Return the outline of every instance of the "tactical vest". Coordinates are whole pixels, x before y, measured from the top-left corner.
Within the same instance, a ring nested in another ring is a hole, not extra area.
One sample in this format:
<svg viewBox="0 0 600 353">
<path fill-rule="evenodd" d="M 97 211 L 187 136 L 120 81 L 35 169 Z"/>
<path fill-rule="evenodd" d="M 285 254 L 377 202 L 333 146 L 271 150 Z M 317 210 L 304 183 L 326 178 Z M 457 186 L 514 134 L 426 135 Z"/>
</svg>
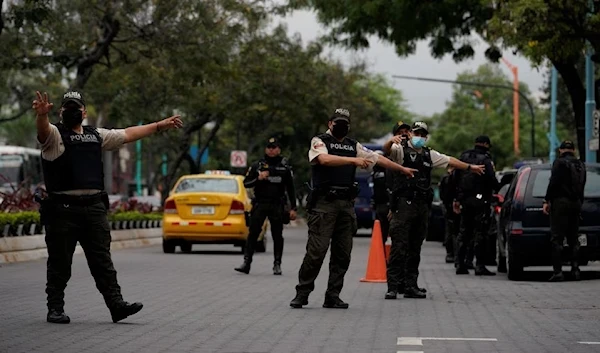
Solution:
<svg viewBox="0 0 600 353">
<path fill-rule="evenodd" d="M 377 167 L 379 166 L 374 166 L 372 175 L 373 189 L 373 201 L 377 204 L 384 204 L 389 201 L 388 190 L 387 192 L 386 173 L 388 172 L 385 168 Z"/>
<path fill-rule="evenodd" d="M 491 197 L 493 192 L 490 187 L 486 187 L 485 182 L 485 175 L 478 175 L 474 173 L 463 171 L 460 183 L 460 187 L 463 197 L 473 197 L 480 194 L 484 200 L 489 200 Z M 475 165 L 484 165 L 490 158 L 489 154 L 474 149 L 463 152 L 460 158 L 460 160 L 468 164 Z"/>
<path fill-rule="evenodd" d="M 347 187 L 352 186 L 355 180 L 356 166 L 352 165 L 346 165 L 333 167 L 329 166 L 324 166 L 320 164 L 313 164 L 311 168 L 313 188 L 324 188 L 332 186 Z M 323 142 L 328 150 L 328 154 L 333 155 L 347 157 L 357 157 L 357 141 L 346 137 L 341 142 L 337 141 L 334 137 L 328 134 L 322 134 L 318 136 Z"/>
<path fill-rule="evenodd" d="M 401 197 L 413 198 L 418 197 L 420 198 L 429 196 L 431 185 L 431 180 L 432 162 L 429 148 L 423 147 L 421 153 L 409 146 L 403 147 L 404 156 L 403 159 L 403 166 L 409 168 L 417 169 L 418 173 L 414 173 L 414 177 L 410 178 L 404 174 L 398 172 L 394 173 L 393 192 L 396 196 Z"/>
<path fill-rule="evenodd" d="M 102 139 L 98 132 L 95 128 L 88 126 L 83 126 L 83 134 L 79 134 L 67 128 L 62 123 L 56 124 L 65 148 L 64 153 L 53 161 L 49 161 L 42 158 L 42 166 L 45 184 L 48 192 L 54 192 L 83 189 L 91 189 L 104 190 L 104 178 L 102 156 Z"/>
<path fill-rule="evenodd" d="M 258 180 L 254 188 L 255 192 L 255 199 L 258 201 L 274 201 L 282 199 L 285 195 L 285 178 L 289 171 L 290 167 L 287 163 L 287 159 L 280 157 L 271 159 L 263 158 L 258 163 L 258 171 L 269 171 L 269 177 L 264 180 Z"/>
</svg>

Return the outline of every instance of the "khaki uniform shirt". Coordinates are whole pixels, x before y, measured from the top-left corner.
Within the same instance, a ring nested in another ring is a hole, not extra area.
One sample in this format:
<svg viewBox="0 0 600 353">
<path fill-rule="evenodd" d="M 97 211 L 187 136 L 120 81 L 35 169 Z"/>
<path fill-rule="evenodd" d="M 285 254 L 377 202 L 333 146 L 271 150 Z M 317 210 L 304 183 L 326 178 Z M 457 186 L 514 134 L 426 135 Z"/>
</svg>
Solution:
<svg viewBox="0 0 600 353">
<path fill-rule="evenodd" d="M 311 146 L 308 152 L 308 159 L 311 164 L 317 164 L 317 157 L 322 154 L 328 154 L 327 148 L 322 140 L 318 137 L 314 137 L 311 141 Z M 364 158 L 372 162 L 370 165 L 370 168 L 377 163 L 379 155 L 372 151 L 364 147 L 359 143 L 357 142 L 356 146 L 357 156 L 359 158 Z M 330 130 L 327 130 L 326 133 L 331 134 Z"/>
</svg>

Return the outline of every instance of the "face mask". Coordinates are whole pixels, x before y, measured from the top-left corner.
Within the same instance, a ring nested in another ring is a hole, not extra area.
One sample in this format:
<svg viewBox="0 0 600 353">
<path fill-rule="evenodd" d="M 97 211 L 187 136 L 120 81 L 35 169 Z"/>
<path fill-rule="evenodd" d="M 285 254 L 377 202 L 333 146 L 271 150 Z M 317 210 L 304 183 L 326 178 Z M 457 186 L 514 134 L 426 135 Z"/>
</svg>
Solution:
<svg viewBox="0 0 600 353">
<path fill-rule="evenodd" d="M 423 137 L 417 136 L 413 136 L 411 140 L 412 145 L 416 148 L 421 148 L 425 145 L 426 141 L 427 140 Z"/>
<path fill-rule="evenodd" d="M 340 139 L 344 138 L 348 134 L 349 130 L 349 126 L 348 124 L 340 123 L 336 123 L 332 128 L 331 130 L 332 134 L 335 138 Z"/>
<path fill-rule="evenodd" d="M 62 113 L 62 121 L 64 125 L 68 128 L 73 128 L 81 124 L 83 120 L 83 113 L 81 110 L 77 109 L 67 109 L 69 110 L 64 110 Z"/>
</svg>

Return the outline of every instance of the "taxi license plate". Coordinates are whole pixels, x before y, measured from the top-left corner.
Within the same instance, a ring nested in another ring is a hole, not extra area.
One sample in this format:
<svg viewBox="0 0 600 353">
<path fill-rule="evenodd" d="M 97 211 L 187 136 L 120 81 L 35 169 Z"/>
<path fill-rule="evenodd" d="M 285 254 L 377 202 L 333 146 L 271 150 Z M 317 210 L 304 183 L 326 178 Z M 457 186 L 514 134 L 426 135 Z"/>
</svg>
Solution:
<svg viewBox="0 0 600 353">
<path fill-rule="evenodd" d="M 578 237 L 578 239 L 580 246 L 587 246 L 587 238 L 586 234 L 580 234 Z M 567 243 L 566 237 L 563 241 L 563 246 L 567 247 L 568 245 L 568 241 Z"/>
<path fill-rule="evenodd" d="M 192 214 L 197 215 L 211 215 L 215 213 L 215 211 L 214 206 L 196 206 L 192 207 Z"/>
</svg>

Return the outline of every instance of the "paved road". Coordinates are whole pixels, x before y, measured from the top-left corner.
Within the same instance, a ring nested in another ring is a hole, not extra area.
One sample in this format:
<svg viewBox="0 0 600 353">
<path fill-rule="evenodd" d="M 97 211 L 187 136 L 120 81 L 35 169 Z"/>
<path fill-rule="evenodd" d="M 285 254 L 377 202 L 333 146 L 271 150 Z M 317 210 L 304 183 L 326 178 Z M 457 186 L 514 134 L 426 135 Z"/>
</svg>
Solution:
<svg viewBox="0 0 600 353">
<path fill-rule="evenodd" d="M 75 255 L 72 279 L 66 292 L 67 312 L 72 318 L 71 325 L 54 325 L 45 323 L 45 261 L 0 266 L 0 321 L 0 352 L 217 352 L 221 353 L 264 352 L 390 353 L 411 351 L 428 353 L 441 352 L 600 352 L 600 346 L 580 343 L 600 341 L 600 265 L 586 266 L 586 280 L 580 282 L 544 283 L 550 272 L 531 272 L 525 282 L 509 282 L 503 275 L 492 278 L 454 275 L 452 266 L 443 263 L 444 252 L 439 243 L 425 243 L 420 284 L 428 289 L 428 298 L 423 300 L 410 299 L 384 300 L 385 284 L 362 283 L 358 280 L 364 276 L 370 238 L 357 238 L 342 298 L 350 303 L 348 311 L 321 308 L 328 270 L 324 267 L 308 306 L 301 310 L 292 309 L 287 305 L 294 295 L 297 272 L 303 256 L 306 234 L 306 229 L 296 228 L 286 230 L 286 249 L 283 266 L 284 276 L 278 277 L 271 275 L 272 251 L 257 256 L 250 275 L 237 274 L 233 269 L 243 259 L 236 248 L 225 246 L 195 247 L 193 254 L 163 254 L 159 247 L 115 251 L 113 256 L 126 300 L 143 302 L 145 306 L 140 314 L 114 325 L 90 275 L 83 255 Z M 475 341 L 463 341 L 467 338 L 488 339 Z M 415 339 L 410 337 L 432 338 L 436 339 Z"/>
</svg>

